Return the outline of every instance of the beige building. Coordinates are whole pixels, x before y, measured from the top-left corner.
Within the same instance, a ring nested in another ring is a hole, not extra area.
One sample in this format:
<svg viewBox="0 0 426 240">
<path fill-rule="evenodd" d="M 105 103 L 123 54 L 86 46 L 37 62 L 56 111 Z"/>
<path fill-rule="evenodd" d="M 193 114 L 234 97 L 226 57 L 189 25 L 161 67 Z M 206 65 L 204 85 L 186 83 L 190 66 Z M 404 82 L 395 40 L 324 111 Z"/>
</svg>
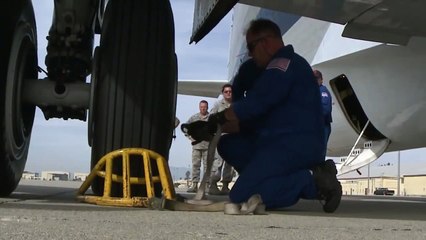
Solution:
<svg viewBox="0 0 426 240">
<path fill-rule="evenodd" d="M 403 181 L 405 186 L 404 191 L 404 195 L 409 196 L 426 196 L 426 174 L 419 174 L 415 175 L 404 175 L 403 177 Z"/>
<path fill-rule="evenodd" d="M 69 179 L 70 174 L 69 172 L 57 171 L 42 171 L 41 175 L 41 179 L 43 180 L 52 181 L 68 181 Z"/>
<path fill-rule="evenodd" d="M 373 195 L 375 189 L 380 188 L 387 188 L 395 191 L 396 196 L 398 192 L 398 177 L 378 176 L 380 177 L 376 177 L 350 178 L 339 178 L 340 183 L 341 181 L 342 187 L 343 195 Z M 422 174 L 420 175 L 403 175 L 400 179 L 400 196 L 426 196 L 426 174 Z"/>
<path fill-rule="evenodd" d="M 341 182 L 342 186 L 343 195 L 373 195 L 374 190 L 377 188 L 388 188 L 395 191 L 397 194 L 397 181 L 398 181 L 396 177 L 390 177 L 383 176 L 379 177 L 373 177 L 367 178 L 369 177 L 357 178 L 340 178 L 339 181 Z"/>
<path fill-rule="evenodd" d="M 39 175 L 40 174 L 26 171 L 24 171 L 21 178 L 23 179 L 27 179 L 34 180 L 40 179 Z"/>
<path fill-rule="evenodd" d="M 80 173 L 76 172 L 75 174 L 74 172 L 73 180 L 76 181 L 85 181 L 87 177 L 90 174 L 88 173 Z"/>
</svg>

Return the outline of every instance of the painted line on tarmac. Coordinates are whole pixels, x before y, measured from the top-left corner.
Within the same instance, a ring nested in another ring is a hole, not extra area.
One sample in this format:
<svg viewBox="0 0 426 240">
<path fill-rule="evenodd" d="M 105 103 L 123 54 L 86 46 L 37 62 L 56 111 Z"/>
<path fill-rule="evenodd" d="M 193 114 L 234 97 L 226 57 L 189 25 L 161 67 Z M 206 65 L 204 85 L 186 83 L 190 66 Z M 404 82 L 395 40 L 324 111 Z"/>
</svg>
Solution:
<svg viewBox="0 0 426 240">
<path fill-rule="evenodd" d="M 373 202 L 387 202 L 404 203 L 410 203 L 425 204 L 426 202 L 424 201 L 417 200 L 413 200 L 395 199 L 376 199 L 367 198 L 363 199 L 359 199 L 355 201 Z"/>
</svg>

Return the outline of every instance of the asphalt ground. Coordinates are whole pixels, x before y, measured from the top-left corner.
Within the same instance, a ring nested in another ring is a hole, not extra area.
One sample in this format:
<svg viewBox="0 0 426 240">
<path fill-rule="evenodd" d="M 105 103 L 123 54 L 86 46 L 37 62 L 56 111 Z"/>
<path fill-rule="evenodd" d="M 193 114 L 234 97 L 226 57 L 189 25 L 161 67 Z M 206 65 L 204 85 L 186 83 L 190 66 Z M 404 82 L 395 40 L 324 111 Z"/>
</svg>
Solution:
<svg viewBox="0 0 426 240">
<path fill-rule="evenodd" d="M 267 215 L 232 216 L 217 212 L 187 212 L 151 210 L 144 208 L 109 207 L 80 203 L 75 200 L 76 192 L 82 182 L 42 181 L 22 180 L 16 191 L 9 198 L 0 198 L 0 239 L 328 239 L 426 239 L 426 198 L 413 198 L 385 196 L 381 197 L 369 196 L 344 196 L 340 207 L 334 214 L 323 213 L 319 201 L 301 201 L 295 206 L 277 211 L 269 211 Z M 176 191 L 187 197 L 195 196 L 186 193 L 184 188 Z M 214 200 L 227 200 L 222 196 L 209 197 Z"/>
</svg>

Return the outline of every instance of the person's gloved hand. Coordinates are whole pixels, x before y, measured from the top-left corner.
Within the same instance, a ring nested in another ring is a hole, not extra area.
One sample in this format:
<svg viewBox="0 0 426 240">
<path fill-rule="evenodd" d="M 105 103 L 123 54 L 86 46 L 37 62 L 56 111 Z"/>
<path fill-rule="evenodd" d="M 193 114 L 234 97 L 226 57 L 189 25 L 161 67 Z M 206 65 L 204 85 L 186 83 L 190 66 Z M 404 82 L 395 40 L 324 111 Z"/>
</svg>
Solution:
<svg viewBox="0 0 426 240">
<path fill-rule="evenodd" d="M 223 125 L 227 120 L 225 116 L 225 111 L 222 111 L 217 113 L 211 114 L 209 115 L 208 124 L 209 130 L 212 135 L 214 135 L 217 130 L 218 123 L 219 125 Z"/>
<path fill-rule="evenodd" d="M 181 129 L 183 133 L 193 139 L 192 144 L 193 145 L 200 143 L 198 142 L 205 141 L 211 141 L 214 135 L 214 133 L 212 134 L 209 129 L 209 123 L 205 121 L 197 121 L 190 123 L 181 125 Z"/>
</svg>

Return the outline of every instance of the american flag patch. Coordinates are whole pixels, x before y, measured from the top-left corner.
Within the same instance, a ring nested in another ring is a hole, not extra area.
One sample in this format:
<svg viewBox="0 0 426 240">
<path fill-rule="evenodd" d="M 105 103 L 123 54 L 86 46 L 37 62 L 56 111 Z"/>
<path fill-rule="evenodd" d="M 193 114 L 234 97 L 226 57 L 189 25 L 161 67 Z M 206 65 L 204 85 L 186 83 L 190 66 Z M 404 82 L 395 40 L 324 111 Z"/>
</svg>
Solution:
<svg viewBox="0 0 426 240">
<path fill-rule="evenodd" d="M 266 69 L 278 69 L 285 72 L 289 66 L 290 60 L 286 58 L 275 58 L 277 59 L 273 59 L 268 65 Z"/>
</svg>

